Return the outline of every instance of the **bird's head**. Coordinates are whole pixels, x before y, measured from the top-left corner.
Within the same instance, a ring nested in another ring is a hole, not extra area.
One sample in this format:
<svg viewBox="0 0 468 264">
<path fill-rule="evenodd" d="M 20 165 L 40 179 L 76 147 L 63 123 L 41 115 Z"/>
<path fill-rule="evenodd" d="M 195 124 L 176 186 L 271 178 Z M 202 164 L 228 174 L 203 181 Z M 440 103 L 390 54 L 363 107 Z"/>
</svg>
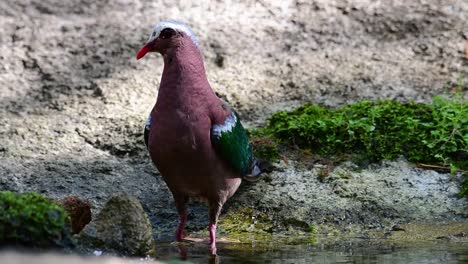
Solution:
<svg viewBox="0 0 468 264">
<path fill-rule="evenodd" d="M 163 55 L 165 54 L 167 50 L 178 45 L 181 41 L 182 38 L 189 38 L 197 48 L 199 47 L 198 40 L 192 30 L 188 26 L 183 23 L 177 21 L 170 20 L 166 21 L 163 21 L 157 24 L 152 31 L 149 38 L 146 43 L 139 51 L 136 56 L 137 60 L 145 56 L 149 52 L 157 52 Z"/>
</svg>

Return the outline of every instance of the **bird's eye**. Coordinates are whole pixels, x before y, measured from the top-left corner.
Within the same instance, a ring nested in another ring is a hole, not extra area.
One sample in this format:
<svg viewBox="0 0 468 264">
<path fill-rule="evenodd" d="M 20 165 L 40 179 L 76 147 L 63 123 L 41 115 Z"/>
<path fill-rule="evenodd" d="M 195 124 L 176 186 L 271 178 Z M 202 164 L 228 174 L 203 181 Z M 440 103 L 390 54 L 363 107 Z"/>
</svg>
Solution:
<svg viewBox="0 0 468 264">
<path fill-rule="evenodd" d="M 160 34 L 160 37 L 164 39 L 169 38 L 176 34 L 175 30 L 174 30 L 170 28 L 166 28 L 162 30 Z"/>
<path fill-rule="evenodd" d="M 156 34 L 156 32 L 153 31 L 152 36 L 153 38 Z"/>
</svg>

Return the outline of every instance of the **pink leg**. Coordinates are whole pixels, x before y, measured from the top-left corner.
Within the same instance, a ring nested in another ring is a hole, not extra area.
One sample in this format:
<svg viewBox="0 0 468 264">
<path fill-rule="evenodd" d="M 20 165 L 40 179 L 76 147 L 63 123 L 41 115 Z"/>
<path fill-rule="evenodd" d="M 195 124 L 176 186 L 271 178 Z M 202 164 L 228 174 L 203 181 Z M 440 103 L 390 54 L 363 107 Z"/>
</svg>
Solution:
<svg viewBox="0 0 468 264">
<path fill-rule="evenodd" d="M 209 227 L 210 239 L 210 249 L 211 255 L 215 256 L 217 251 L 216 246 L 216 237 L 217 221 L 221 211 L 223 205 L 225 201 L 226 200 L 219 197 L 216 197 L 212 200 L 210 200 L 209 205 L 209 213 L 210 223 Z"/>
<path fill-rule="evenodd" d="M 180 213 L 179 220 L 179 224 L 176 233 L 176 240 L 179 242 L 181 242 L 183 238 L 184 234 L 184 230 L 187 219 L 187 217 L 185 213 L 181 214 Z"/>
<path fill-rule="evenodd" d="M 176 233 L 176 241 L 181 242 L 184 236 L 184 230 L 187 219 L 186 208 L 186 204 L 188 201 L 188 197 L 177 193 L 173 193 L 174 200 L 176 205 L 179 217 L 179 224 Z"/>
<path fill-rule="evenodd" d="M 216 255 L 216 250 L 217 252 L 216 245 L 216 228 L 217 228 L 215 224 L 211 224 L 209 225 L 210 243 L 210 250 L 212 255 Z"/>
</svg>

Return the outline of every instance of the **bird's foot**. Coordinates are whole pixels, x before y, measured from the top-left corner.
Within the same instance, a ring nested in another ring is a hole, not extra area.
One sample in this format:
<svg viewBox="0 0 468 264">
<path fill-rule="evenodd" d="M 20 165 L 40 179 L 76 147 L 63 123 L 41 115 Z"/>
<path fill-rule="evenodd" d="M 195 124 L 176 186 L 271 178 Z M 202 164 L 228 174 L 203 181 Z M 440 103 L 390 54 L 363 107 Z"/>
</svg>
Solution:
<svg viewBox="0 0 468 264">
<path fill-rule="evenodd" d="M 217 254 L 217 249 L 215 244 L 210 244 L 210 253 L 212 256 L 216 256 Z"/>
<path fill-rule="evenodd" d="M 216 255 L 216 250 L 217 252 L 216 245 L 216 230 L 217 228 L 215 224 L 211 224 L 209 225 L 210 243 L 210 252 L 212 256 Z"/>
</svg>

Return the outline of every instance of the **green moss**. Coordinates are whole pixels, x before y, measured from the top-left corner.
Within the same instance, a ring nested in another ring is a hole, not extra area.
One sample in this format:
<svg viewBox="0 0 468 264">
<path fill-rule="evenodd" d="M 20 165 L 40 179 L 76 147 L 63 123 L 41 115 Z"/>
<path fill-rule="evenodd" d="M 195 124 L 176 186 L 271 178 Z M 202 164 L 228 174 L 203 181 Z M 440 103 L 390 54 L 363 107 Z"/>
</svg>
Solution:
<svg viewBox="0 0 468 264">
<path fill-rule="evenodd" d="M 71 244 L 70 233 L 69 218 L 65 211 L 62 207 L 38 194 L 32 193 L 21 194 L 5 191 L 0 193 L 0 245 L 19 245 L 45 247 L 56 246 L 65 246 Z"/>
<path fill-rule="evenodd" d="M 253 148 L 254 156 L 258 158 L 272 162 L 276 162 L 279 160 L 280 156 L 278 148 L 278 144 L 273 137 L 265 136 L 258 134 L 253 134 L 251 137 L 251 143 Z"/>
<path fill-rule="evenodd" d="M 464 102 L 460 93 L 451 98 L 435 97 L 432 104 L 413 103 L 402 103 L 392 100 L 384 100 L 375 102 L 363 101 L 336 109 L 332 109 L 312 104 L 308 104 L 291 111 L 282 111 L 275 114 L 270 118 L 267 127 L 258 131 L 259 134 L 271 136 L 283 143 L 304 149 L 309 149 L 321 155 L 336 155 L 340 153 L 357 154 L 362 159 L 374 162 L 386 159 L 394 159 L 401 155 L 414 162 L 423 162 L 447 166 L 451 164 L 465 170 L 468 166 L 468 103 Z"/>
<path fill-rule="evenodd" d="M 285 224 L 290 227 L 301 231 L 311 233 L 316 233 L 315 226 L 311 225 L 304 221 L 303 220 L 291 217 L 292 218 L 289 218 L 285 219 Z"/>
<path fill-rule="evenodd" d="M 285 218 L 281 223 L 273 221 L 267 213 L 257 211 L 251 208 L 245 208 L 231 209 L 224 215 L 222 215 L 218 223 L 220 233 L 230 238 L 241 242 L 242 243 L 249 243 L 253 241 L 262 242 L 255 245 L 260 249 L 262 243 L 266 241 L 269 246 L 273 244 L 286 245 L 291 245 L 309 243 L 315 243 L 317 234 L 316 227 L 301 220 L 293 217 Z M 279 225 L 288 229 L 287 235 L 283 235 L 273 232 L 274 227 Z"/>
<path fill-rule="evenodd" d="M 235 236 L 237 234 L 245 232 L 262 234 L 271 233 L 273 225 L 267 214 L 261 212 L 257 212 L 250 208 L 242 208 L 230 211 L 225 215 L 220 218 L 219 225 L 221 228 L 221 230 L 231 236 Z"/>
</svg>

